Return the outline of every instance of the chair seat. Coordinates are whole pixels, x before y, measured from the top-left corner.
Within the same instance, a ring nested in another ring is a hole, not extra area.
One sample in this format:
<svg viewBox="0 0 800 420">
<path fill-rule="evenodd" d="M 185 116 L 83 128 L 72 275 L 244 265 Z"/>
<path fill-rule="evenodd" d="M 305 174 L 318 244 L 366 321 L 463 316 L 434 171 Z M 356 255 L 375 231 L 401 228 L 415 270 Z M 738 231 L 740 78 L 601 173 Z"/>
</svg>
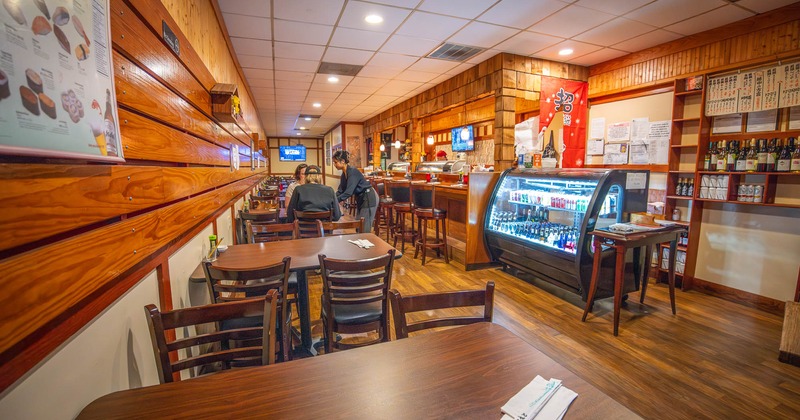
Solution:
<svg viewBox="0 0 800 420">
<path fill-rule="evenodd" d="M 384 197 L 379 199 L 379 204 L 383 205 L 387 205 L 394 204 L 394 200 L 390 197 Z"/>
<path fill-rule="evenodd" d="M 343 325 L 351 325 L 368 323 L 380 320 L 382 315 L 382 307 L 380 302 L 373 302 L 373 303 L 349 305 L 331 305 L 334 312 L 334 319 L 336 323 Z M 322 306 L 322 316 L 327 317 L 324 303 Z"/>
<path fill-rule="evenodd" d="M 418 217 L 427 218 L 441 218 L 446 217 L 447 211 L 442 209 L 430 208 L 416 208 L 414 211 Z"/>
</svg>

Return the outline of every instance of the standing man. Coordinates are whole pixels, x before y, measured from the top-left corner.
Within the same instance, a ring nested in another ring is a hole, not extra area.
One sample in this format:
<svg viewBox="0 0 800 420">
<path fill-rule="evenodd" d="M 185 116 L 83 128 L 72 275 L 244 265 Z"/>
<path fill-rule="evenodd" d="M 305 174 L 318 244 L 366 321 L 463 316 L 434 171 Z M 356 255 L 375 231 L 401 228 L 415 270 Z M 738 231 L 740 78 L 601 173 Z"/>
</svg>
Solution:
<svg viewBox="0 0 800 420">
<path fill-rule="evenodd" d="M 352 196 L 356 196 L 357 210 L 357 218 L 364 218 L 364 232 L 368 233 L 372 232 L 373 224 L 378 205 L 378 197 L 377 192 L 372 189 L 370 183 L 366 180 L 361 172 L 356 168 L 349 166 L 349 152 L 340 150 L 333 154 L 333 163 L 336 168 L 342 171 L 342 178 L 337 193 L 337 198 L 339 202 L 345 201 Z"/>
</svg>

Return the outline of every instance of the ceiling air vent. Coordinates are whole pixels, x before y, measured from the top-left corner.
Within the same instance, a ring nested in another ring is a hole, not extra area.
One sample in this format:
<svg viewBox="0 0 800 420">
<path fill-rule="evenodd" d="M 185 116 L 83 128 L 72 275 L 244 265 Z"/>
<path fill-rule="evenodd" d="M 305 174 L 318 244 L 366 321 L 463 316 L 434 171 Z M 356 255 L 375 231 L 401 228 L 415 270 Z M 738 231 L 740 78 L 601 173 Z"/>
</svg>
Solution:
<svg viewBox="0 0 800 420">
<path fill-rule="evenodd" d="M 484 51 L 486 49 L 476 47 L 445 43 L 428 55 L 427 57 L 431 58 L 462 62 Z"/>
<path fill-rule="evenodd" d="M 334 63 L 322 62 L 319 67 L 317 73 L 324 74 L 328 74 L 346 76 L 356 76 L 363 66 L 359 65 L 354 65 L 338 63 Z"/>
</svg>

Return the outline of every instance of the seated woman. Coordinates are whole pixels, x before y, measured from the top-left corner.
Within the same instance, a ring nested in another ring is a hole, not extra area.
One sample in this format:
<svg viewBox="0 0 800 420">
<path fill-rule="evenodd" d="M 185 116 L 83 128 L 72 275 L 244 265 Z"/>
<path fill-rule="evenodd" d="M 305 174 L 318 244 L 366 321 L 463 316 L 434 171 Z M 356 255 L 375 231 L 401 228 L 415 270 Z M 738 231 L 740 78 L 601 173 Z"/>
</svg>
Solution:
<svg viewBox="0 0 800 420">
<path fill-rule="evenodd" d="M 294 211 L 331 211 L 332 221 L 338 221 L 341 217 L 341 211 L 333 188 L 321 184 L 322 180 L 322 173 L 320 168 L 315 165 L 310 165 L 305 170 L 305 184 L 297 186 L 294 190 L 290 200 L 286 207 L 287 222 L 293 222 L 295 219 Z"/>
<path fill-rule="evenodd" d="M 289 203 L 293 194 L 294 190 L 297 186 L 305 184 L 305 169 L 309 166 L 306 164 L 301 162 L 296 168 L 294 175 L 295 181 L 290 184 L 287 188 L 285 194 L 285 203 Z"/>
</svg>

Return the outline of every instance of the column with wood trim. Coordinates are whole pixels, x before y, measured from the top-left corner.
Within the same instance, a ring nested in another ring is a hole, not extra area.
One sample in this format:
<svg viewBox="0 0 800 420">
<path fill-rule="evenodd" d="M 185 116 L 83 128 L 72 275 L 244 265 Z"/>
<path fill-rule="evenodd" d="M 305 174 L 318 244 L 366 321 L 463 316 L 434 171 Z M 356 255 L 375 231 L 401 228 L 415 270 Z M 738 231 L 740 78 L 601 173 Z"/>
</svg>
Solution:
<svg viewBox="0 0 800 420">
<path fill-rule="evenodd" d="M 514 129 L 516 113 L 516 106 L 515 89 L 511 88 L 500 88 L 495 90 L 495 103 L 494 144 L 495 170 L 501 171 L 511 167 L 515 159 L 514 140 Z"/>
</svg>

